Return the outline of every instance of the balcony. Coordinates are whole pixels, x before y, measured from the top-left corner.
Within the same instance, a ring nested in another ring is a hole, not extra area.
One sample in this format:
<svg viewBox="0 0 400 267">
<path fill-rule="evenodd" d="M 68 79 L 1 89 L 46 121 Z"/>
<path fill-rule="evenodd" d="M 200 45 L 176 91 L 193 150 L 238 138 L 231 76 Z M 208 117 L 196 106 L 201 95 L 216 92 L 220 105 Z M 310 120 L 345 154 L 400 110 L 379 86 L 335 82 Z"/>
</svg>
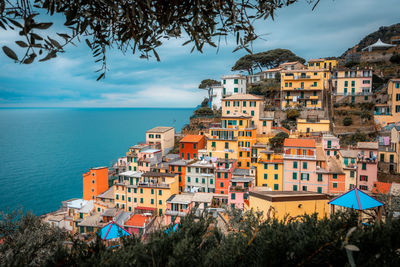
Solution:
<svg viewBox="0 0 400 267">
<path fill-rule="evenodd" d="M 183 217 L 187 215 L 187 213 L 182 211 L 179 211 L 167 209 L 166 208 L 165 215 L 176 216 Z"/>
<path fill-rule="evenodd" d="M 292 159 L 301 160 L 305 159 L 312 160 L 316 160 L 316 156 L 315 155 L 311 156 L 313 155 L 298 155 L 288 154 L 284 154 L 283 157 L 285 159 Z"/>
<path fill-rule="evenodd" d="M 318 100 L 318 96 L 310 96 L 309 99 L 316 100 Z"/>
<path fill-rule="evenodd" d="M 169 184 L 163 183 L 159 183 L 143 182 L 139 182 L 137 186 L 139 187 L 156 188 L 163 188 L 168 189 L 170 187 Z"/>
<path fill-rule="evenodd" d="M 230 188 L 229 186 L 229 191 L 232 192 L 247 192 L 248 190 L 248 188 L 244 188 L 240 186 L 231 186 Z"/>
</svg>

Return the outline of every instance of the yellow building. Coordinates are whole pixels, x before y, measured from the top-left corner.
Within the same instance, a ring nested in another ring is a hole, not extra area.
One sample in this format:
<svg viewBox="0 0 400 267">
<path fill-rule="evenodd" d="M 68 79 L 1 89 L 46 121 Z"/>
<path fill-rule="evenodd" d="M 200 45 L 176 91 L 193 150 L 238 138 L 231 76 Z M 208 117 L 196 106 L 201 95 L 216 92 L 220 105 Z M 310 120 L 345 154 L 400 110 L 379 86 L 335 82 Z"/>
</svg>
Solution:
<svg viewBox="0 0 400 267">
<path fill-rule="evenodd" d="M 151 172 L 144 173 L 128 171 L 120 174 L 119 179 L 115 185 L 114 195 L 115 193 L 115 207 L 129 211 L 133 211 L 136 209 L 140 209 L 149 211 L 153 211 L 159 215 L 163 214 L 166 208 L 166 201 L 171 195 L 179 193 L 179 179 L 178 174 Z"/>
<path fill-rule="evenodd" d="M 146 132 L 146 143 L 149 144 L 159 144 L 161 145 L 162 155 L 164 155 L 168 154 L 168 152 L 174 148 L 175 140 L 175 131 L 173 127 L 156 127 L 152 129 L 147 131 Z"/>
<path fill-rule="evenodd" d="M 334 59 L 327 59 L 321 58 L 323 59 L 311 59 L 308 61 L 307 68 L 310 70 L 327 70 L 331 71 L 337 67 L 338 63 L 338 61 Z"/>
<path fill-rule="evenodd" d="M 389 80 L 387 87 L 387 93 L 384 97 L 383 102 L 375 104 L 375 108 L 374 117 L 376 123 L 382 126 L 386 126 L 387 124 L 400 122 L 400 78 L 398 78 Z"/>
<path fill-rule="evenodd" d="M 322 218 L 329 215 L 330 211 L 328 201 L 329 201 L 328 196 L 324 194 L 302 191 L 254 191 L 249 193 L 249 208 L 255 211 L 262 211 L 264 219 L 270 218 L 274 218 L 281 220 L 288 216 L 292 218 L 300 215 L 318 213 L 318 218 Z"/>
<path fill-rule="evenodd" d="M 233 95 L 222 99 L 222 116 L 251 116 L 251 124 L 257 128 L 257 134 L 269 133 L 271 130 L 273 118 L 273 114 L 267 114 L 267 116 L 264 116 L 264 97 L 257 96 L 249 94 L 235 94 Z"/>
<path fill-rule="evenodd" d="M 285 70 L 281 72 L 281 108 L 302 107 L 312 109 L 322 109 L 323 107 L 324 92 L 325 86 L 324 84 L 327 79 L 327 72 L 323 70 Z"/>
<path fill-rule="evenodd" d="M 258 161 L 257 166 L 256 186 L 269 188 L 274 191 L 279 191 L 283 190 L 283 156 L 279 154 L 274 154 L 273 151 L 265 151 L 265 150 L 261 152 L 260 157 Z"/>
<path fill-rule="evenodd" d="M 209 138 L 207 142 L 207 151 L 210 157 L 213 157 L 238 160 L 238 167 L 247 169 L 251 167 L 251 147 L 255 144 L 257 136 L 256 131 L 256 127 L 253 125 L 251 116 L 222 116 L 221 121 L 221 127 L 211 127 L 209 130 Z"/>
<path fill-rule="evenodd" d="M 330 121 L 325 119 L 317 119 L 319 118 L 312 119 L 308 118 L 310 119 L 297 119 L 297 131 L 298 135 L 304 135 L 308 133 L 318 132 L 321 133 L 326 133 L 330 132 Z"/>
</svg>

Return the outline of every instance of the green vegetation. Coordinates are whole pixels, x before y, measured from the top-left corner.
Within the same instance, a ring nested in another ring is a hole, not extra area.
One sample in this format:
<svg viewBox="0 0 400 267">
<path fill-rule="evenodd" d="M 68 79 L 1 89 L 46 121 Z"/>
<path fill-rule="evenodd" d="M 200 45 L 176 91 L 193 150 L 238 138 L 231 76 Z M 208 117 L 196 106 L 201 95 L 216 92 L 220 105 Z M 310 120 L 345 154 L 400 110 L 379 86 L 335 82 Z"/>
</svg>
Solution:
<svg viewBox="0 0 400 267">
<path fill-rule="evenodd" d="M 345 117 L 343 120 L 343 125 L 345 126 L 349 126 L 353 124 L 353 121 L 351 117 Z"/>
<path fill-rule="evenodd" d="M 198 108 L 198 109 L 194 111 L 194 115 L 197 116 L 201 117 L 202 116 L 213 116 L 214 114 L 213 110 L 208 107 L 202 107 Z"/>
<path fill-rule="evenodd" d="M 242 56 L 239 60 L 238 59 L 232 68 L 232 71 L 246 71 L 250 74 L 253 74 L 254 70 L 257 69 L 260 71 L 264 68 L 268 69 L 278 67 L 282 63 L 293 61 L 298 61 L 304 64 L 305 59 L 297 56 L 291 51 L 287 49 L 282 49 L 278 48 L 280 49 L 275 49 L 263 52 Z"/>
<path fill-rule="evenodd" d="M 279 75 L 274 79 L 265 79 L 260 82 L 256 84 L 251 85 L 247 88 L 247 92 L 250 94 L 259 95 L 265 96 L 266 98 L 273 99 L 273 98 L 278 96 L 280 92 L 280 77 Z"/>
<path fill-rule="evenodd" d="M 393 55 L 390 59 L 390 62 L 394 64 L 400 64 L 400 55 L 398 54 Z"/>
<path fill-rule="evenodd" d="M 295 109 L 288 109 L 284 112 L 286 112 L 287 118 L 289 120 L 295 121 L 300 115 L 300 114 L 299 110 Z"/>
<path fill-rule="evenodd" d="M 272 150 L 277 151 L 281 151 L 282 149 L 284 140 L 290 136 L 288 134 L 284 132 L 277 133 L 274 137 L 269 140 L 270 145 Z"/>
<path fill-rule="evenodd" d="M 38 217 L 21 215 L 20 221 L 5 219 L 1 220 L 0 235 L 4 237 L 4 241 L 0 246 L 0 265 L 5 266 L 39 265 L 64 266 L 327 266 L 350 266 L 350 263 L 359 266 L 400 266 L 399 250 L 400 242 L 400 220 L 388 216 L 383 223 L 357 227 L 357 214 L 353 212 L 336 214 L 330 218 L 318 220 L 316 215 L 287 218 L 281 222 L 271 219 L 261 221 L 261 212 L 257 214 L 233 212 L 230 218 L 231 232 L 224 234 L 216 227 L 212 217 L 201 218 L 196 221 L 191 213 L 183 219 L 179 230 L 168 235 L 162 229 L 150 234 L 144 243 L 139 238 L 131 237 L 123 239 L 121 246 L 109 249 L 98 239 L 88 245 L 78 240 L 71 241 L 69 249 L 62 245 L 65 234 L 42 224 Z M 43 236 L 43 229 L 48 233 L 53 233 Z M 11 232 L 3 231 L 11 228 Z M 73 240 L 70 236 L 67 240 Z"/>
<path fill-rule="evenodd" d="M 343 145 L 356 145 L 358 141 L 359 142 L 363 142 L 371 140 L 371 138 L 370 136 L 360 132 L 360 129 L 353 134 L 345 135 L 340 136 L 340 144 Z"/>
<path fill-rule="evenodd" d="M 208 99 L 211 99 L 211 94 L 212 86 L 219 85 L 220 85 L 220 82 L 217 81 L 212 79 L 204 79 L 206 80 L 202 80 L 198 88 L 203 90 L 207 90 L 208 95 Z"/>
</svg>

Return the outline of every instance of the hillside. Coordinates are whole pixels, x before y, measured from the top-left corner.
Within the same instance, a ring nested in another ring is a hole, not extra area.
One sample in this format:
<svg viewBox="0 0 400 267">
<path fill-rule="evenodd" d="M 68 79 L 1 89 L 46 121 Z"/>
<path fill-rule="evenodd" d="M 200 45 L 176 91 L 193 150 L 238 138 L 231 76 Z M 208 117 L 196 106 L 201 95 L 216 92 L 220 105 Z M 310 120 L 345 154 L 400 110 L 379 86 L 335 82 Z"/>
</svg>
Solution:
<svg viewBox="0 0 400 267">
<path fill-rule="evenodd" d="M 399 23 L 389 26 L 383 26 L 381 27 L 376 31 L 365 36 L 358 44 L 353 47 L 352 47 L 347 50 L 341 56 L 342 58 L 345 57 L 348 52 L 355 49 L 358 53 L 363 48 L 376 42 L 379 38 L 384 42 L 388 43 L 390 42 L 390 38 L 397 35 L 400 35 L 400 23 Z"/>
</svg>

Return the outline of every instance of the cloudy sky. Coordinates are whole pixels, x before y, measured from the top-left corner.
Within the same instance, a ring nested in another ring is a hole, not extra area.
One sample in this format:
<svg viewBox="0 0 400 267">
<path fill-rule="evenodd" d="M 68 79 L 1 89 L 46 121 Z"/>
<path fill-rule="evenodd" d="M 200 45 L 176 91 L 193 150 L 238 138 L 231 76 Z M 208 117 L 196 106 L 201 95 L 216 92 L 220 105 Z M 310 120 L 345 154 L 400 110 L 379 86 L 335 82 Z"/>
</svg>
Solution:
<svg viewBox="0 0 400 267">
<path fill-rule="evenodd" d="M 205 78 L 219 79 L 221 75 L 230 73 L 231 67 L 238 58 L 244 55 L 245 51 L 232 53 L 234 42 L 223 43 L 218 53 L 214 48 L 206 49 L 203 54 L 195 52 L 190 55 L 190 46 L 181 47 L 185 39 L 168 41 L 159 51 L 161 62 L 140 59 L 133 55 L 124 55 L 118 51 L 110 51 L 108 64 L 109 70 L 106 79 L 96 82 L 97 75 L 93 72 L 98 68 L 85 44 L 69 47 L 66 52 L 54 60 L 30 65 L 19 65 L 14 63 L 0 51 L 0 107 L 193 107 L 199 104 L 205 95 L 204 91 L 197 89 L 198 84 Z M 322 0 L 314 12 L 306 0 L 302 0 L 298 3 L 279 10 L 274 21 L 269 20 L 256 23 L 257 32 L 265 35 L 263 40 L 258 40 L 254 45 L 254 53 L 276 48 L 288 48 L 305 59 L 340 55 L 348 48 L 358 43 L 361 38 L 383 26 L 387 26 L 400 22 L 400 6 L 397 0 Z M 11 32 L 0 31 L 0 46 L 7 45 L 11 47 L 18 36 Z"/>
</svg>

